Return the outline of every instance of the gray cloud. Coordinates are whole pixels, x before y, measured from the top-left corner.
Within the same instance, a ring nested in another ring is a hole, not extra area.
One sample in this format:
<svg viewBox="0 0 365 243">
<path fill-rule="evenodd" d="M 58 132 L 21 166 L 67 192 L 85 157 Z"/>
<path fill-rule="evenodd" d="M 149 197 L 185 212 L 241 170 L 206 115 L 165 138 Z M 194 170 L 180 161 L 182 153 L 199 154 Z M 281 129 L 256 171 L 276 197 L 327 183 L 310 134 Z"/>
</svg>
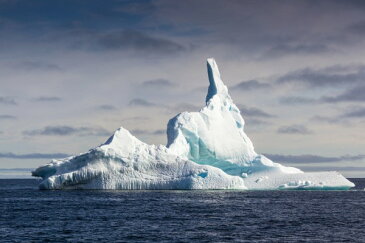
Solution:
<svg viewBox="0 0 365 243">
<path fill-rule="evenodd" d="M 337 117 L 330 117 L 326 116 L 316 115 L 317 116 L 313 116 L 310 120 L 310 121 L 319 122 L 324 122 L 334 124 L 342 123 L 345 124 L 345 122 Z"/>
<path fill-rule="evenodd" d="M 296 96 L 288 97 L 284 97 L 279 99 L 279 103 L 281 104 L 288 105 L 301 105 L 325 103 L 351 102 L 364 102 L 365 100 L 365 86 L 361 85 L 348 90 L 347 90 L 340 94 L 335 96 L 324 96 L 317 99 L 312 98 L 300 97 L 301 96 L 295 97 Z"/>
<path fill-rule="evenodd" d="M 341 94 L 334 96 L 325 96 L 318 98 L 310 98 L 298 96 L 292 96 L 280 98 L 278 103 L 288 105 L 301 105 L 321 103 L 351 102 L 361 102 L 365 101 L 365 96 L 363 95 L 365 91 L 365 65 L 334 65 L 328 67 L 316 70 L 308 68 L 294 71 L 281 76 L 276 81 L 279 83 L 300 83 L 310 87 L 327 87 L 332 88 L 338 86 L 352 87 Z"/>
<path fill-rule="evenodd" d="M 0 120 L 3 119 L 16 119 L 16 117 L 11 115 L 0 115 Z"/>
<path fill-rule="evenodd" d="M 356 161 L 365 159 L 365 155 L 360 154 L 358 155 L 346 155 L 335 157 L 329 157 L 317 155 L 312 155 L 308 154 L 304 155 L 292 155 L 272 154 L 266 154 L 264 155 L 276 162 L 297 163 L 329 163 L 333 162 L 350 161 Z"/>
<path fill-rule="evenodd" d="M 41 96 L 39 97 L 31 99 L 36 102 L 54 102 L 61 101 L 62 99 L 62 98 L 54 96 Z"/>
<path fill-rule="evenodd" d="M 0 97 L 0 104 L 11 105 L 17 105 L 17 103 L 14 98 L 10 97 Z"/>
<path fill-rule="evenodd" d="M 36 70 L 47 71 L 61 71 L 62 69 L 62 68 L 55 64 L 42 62 L 40 61 L 23 61 L 12 65 L 16 70 L 20 69 L 28 71 Z"/>
<path fill-rule="evenodd" d="M 289 97 L 284 97 L 279 99 L 279 103 L 281 104 L 288 105 L 299 105 L 312 104 L 317 102 L 317 100 L 312 98 L 303 97 L 297 96 L 291 96 Z"/>
<path fill-rule="evenodd" d="M 302 125 L 292 125 L 290 126 L 283 126 L 278 128 L 277 132 L 283 134 L 302 134 L 304 135 L 313 133 L 308 129 L 308 128 Z"/>
<path fill-rule="evenodd" d="M 322 1 L 313 8 L 313 1 L 283 1 L 279 3 L 275 1 L 255 1 L 248 4 L 244 1 L 231 1 L 227 4 L 219 1 L 206 1 L 199 5 L 192 1 L 186 1 L 172 5 L 166 3 L 169 1 L 157 1 L 157 9 L 164 9 L 156 14 L 158 23 L 170 23 L 175 32 L 184 31 L 188 28 L 192 31 L 204 33 L 205 41 L 223 43 L 232 47 L 240 48 L 245 55 L 253 52 L 257 53 L 268 50 L 272 50 L 267 55 L 282 55 L 295 54 L 295 56 L 328 52 L 342 45 L 358 43 L 362 41 L 350 34 L 343 27 L 362 19 L 363 7 L 355 6 L 354 1 Z M 343 17 L 338 21 L 339 14 Z M 334 19 L 338 20 L 333 26 Z M 204 6 L 209 5 L 209 10 Z M 319 22 L 318 16 L 322 16 Z"/>
<path fill-rule="evenodd" d="M 60 126 L 59 126 L 47 126 L 41 129 L 29 130 L 23 131 L 23 134 L 27 136 L 40 136 L 38 135 L 47 136 L 66 136 L 70 135 L 91 136 L 109 136 L 111 133 L 105 129 L 101 128 L 83 127 Z"/>
<path fill-rule="evenodd" d="M 171 111 L 177 113 L 177 112 L 188 111 L 197 111 L 201 109 L 203 107 L 192 104 L 186 103 L 180 103 L 175 105 L 174 105 L 171 107 L 170 108 Z"/>
<path fill-rule="evenodd" d="M 97 106 L 97 109 L 104 110 L 114 110 L 117 108 L 115 106 L 106 104 L 101 105 Z"/>
<path fill-rule="evenodd" d="M 16 154 L 9 152 L 7 153 L 0 153 L 0 158 L 15 159 L 51 159 L 64 158 L 69 156 L 68 154 L 60 153 L 38 153 L 20 154 Z"/>
<path fill-rule="evenodd" d="M 161 129 L 153 131 L 153 134 L 156 135 L 162 135 L 166 134 L 166 130 L 164 129 Z"/>
<path fill-rule="evenodd" d="M 139 129 L 134 129 L 130 131 L 132 135 L 139 135 L 150 134 L 150 131 Z"/>
<path fill-rule="evenodd" d="M 143 99 L 137 98 L 131 100 L 128 105 L 132 107 L 136 106 L 145 107 L 155 107 L 164 109 L 168 112 L 173 112 L 173 113 L 185 111 L 197 111 L 202 107 L 187 103 L 181 103 L 168 105 L 155 103 Z"/>
<path fill-rule="evenodd" d="M 365 108 L 363 107 L 359 108 L 356 108 L 341 115 L 341 117 L 346 118 L 360 118 L 365 117 Z"/>
<path fill-rule="evenodd" d="M 354 66 L 341 66 L 338 65 L 334 66 L 316 70 L 309 68 L 294 71 L 286 74 L 278 78 L 277 81 L 279 83 L 295 83 L 299 82 L 307 85 L 311 87 L 321 87 L 337 85 L 353 85 L 360 84 L 364 83 L 365 79 L 365 66 L 360 65 Z"/>
<path fill-rule="evenodd" d="M 202 108 L 199 106 L 187 103 L 180 103 L 173 105 L 168 105 L 158 104 L 142 99 L 134 99 L 129 102 L 129 106 L 153 107 L 157 107 L 167 109 L 168 112 L 172 112 L 174 113 L 186 111 L 198 111 Z M 259 118 L 270 118 L 275 117 L 275 116 L 264 111 L 258 108 L 252 107 L 248 107 L 244 105 L 238 105 L 238 107 L 244 116 L 246 116 L 252 118 L 258 117 Z M 258 119 L 254 120 L 251 119 L 252 122 L 263 125 L 265 122 L 257 120 Z"/>
<path fill-rule="evenodd" d="M 155 80 L 150 80 L 142 82 L 141 84 L 143 87 L 156 88 L 170 88 L 175 86 L 177 85 L 168 80 L 164 79 L 153 79 Z"/>
<path fill-rule="evenodd" d="M 357 35 L 364 35 L 365 33 L 365 21 L 359 21 L 361 22 L 357 22 L 350 25 L 346 27 L 346 30 L 351 33 Z"/>
<path fill-rule="evenodd" d="M 142 57 L 155 57 L 176 55 L 187 52 L 192 49 L 191 45 L 184 46 L 186 45 L 181 44 L 159 31 L 149 31 L 131 28 L 122 24 L 115 25 L 113 22 L 114 27 L 112 28 L 105 26 L 105 28 L 85 28 L 73 26 L 66 30 L 64 29 L 57 29 L 50 31 L 42 41 L 46 40 L 54 44 L 60 44 L 68 49 L 85 51 L 90 52 L 103 52 L 110 53 L 121 52 L 130 54 L 132 53 Z"/>
<path fill-rule="evenodd" d="M 270 88 L 272 86 L 266 83 L 263 83 L 256 80 L 249 80 L 247 81 L 243 81 L 231 87 L 230 89 L 235 90 L 246 91 L 250 91 L 254 90 Z"/>
<path fill-rule="evenodd" d="M 322 97 L 320 101 L 333 103 L 340 102 L 364 102 L 365 100 L 365 86 L 361 86 L 348 90 L 337 96 L 329 97 Z"/>
<path fill-rule="evenodd" d="M 123 121 L 146 121 L 150 119 L 151 118 L 140 116 L 135 116 L 133 117 L 129 117 L 122 120 Z"/>
<path fill-rule="evenodd" d="M 137 129 L 133 129 L 135 130 L 131 130 L 131 134 L 134 135 L 161 135 L 166 134 L 166 130 L 162 129 L 150 131 L 148 130 Z"/>
<path fill-rule="evenodd" d="M 177 43 L 167 39 L 156 37 L 151 36 L 141 32 L 133 30 L 124 30 L 122 31 L 117 31 L 102 35 L 98 41 L 100 46 L 108 50 L 112 50 L 131 49 L 136 51 L 145 53 L 164 54 L 172 54 L 185 51 L 186 49 L 185 47 Z"/>
<path fill-rule="evenodd" d="M 67 7 L 58 9 L 57 18 L 48 16 L 46 13 L 54 11 L 55 6 L 47 6 L 32 0 L 30 4 L 10 4 L 0 13 L 7 17 L 2 22 L 11 23 L 6 29 L 16 26 L 16 30 L 21 31 L 29 35 L 29 29 L 37 29 L 40 33 L 39 38 L 43 38 L 46 32 L 62 32 L 61 37 L 75 38 L 74 32 L 68 33 L 64 29 L 78 29 L 85 28 L 89 32 L 96 32 L 96 37 L 89 36 L 85 37 L 86 41 L 93 42 L 97 40 L 101 48 L 115 50 L 128 48 L 148 52 L 178 52 L 187 48 L 174 41 L 159 37 L 153 37 L 141 32 L 143 28 L 165 36 L 171 35 L 176 39 L 180 37 L 188 38 L 201 45 L 208 45 L 214 43 L 221 43 L 245 50 L 244 53 L 270 49 L 274 53 L 293 53 L 300 54 L 305 53 L 322 52 L 327 50 L 326 43 L 338 39 L 349 32 L 345 27 L 356 22 L 361 22 L 359 15 L 361 7 L 339 1 L 325 1 L 317 4 L 314 9 L 311 1 L 280 2 L 272 1 L 256 1 L 248 4 L 244 1 L 231 1 L 227 4 L 219 1 L 203 1 L 202 5 L 192 1 L 186 1 L 172 4 L 168 1 L 156 1 L 139 3 L 124 1 L 109 1 L 101 7 L 93 4 L 77 3 L 72 3 L 73 15 L 68 14 Z M 322 15 L 322 20 L 318 21 L 318 15 Z M 340 11 L 342 17 L 339 21 L 338 17 Z M 40 8 L 44 9 L 43 13 L 38 12 Z M 333 25 L 333 19 L 337 20 L 336 25 Z M 131 30 L 118 30 L 126 28 L 130 28 Z M 352 38 L 351 33 L 347 39 Z M 354 30 L 358 31 L 359 27 Z"/>
<path fill-rule="evenodd" d="M 153 103 L 143 99 L 137 98 L 135 98 L 130 101 L 128 105 L 131 106 L 139 106 L 148 107 L 157 106 L 157 104 Z"/>
<path fill-rule="evenodd" d="M 291 44 L 280 44 L 278 45 L 273 47 L 265 53 L 264 52 L 263 58 L 274 58 L 281 57 L 285 55 L 310 54 L 316 54 L 329 52 L 334 50 L 326 45 L 322 44 L 299 44 L 295 45 Z"/>
<path fill-rule="evenodd" d="M 352 108 L 354 107 L 348 107 L 344 113 L 334 116 L 331 117 L 327 116 L 318 115 L 314 116 L 310 119 L 310 121 L 319 122 L 324 122 L 332 124 L 340 124 L 348 126 L 350 123 L 351 125 L 351 119 L 358 118 L 365 118 L 365 108 L 363 107 L 358 107 Z"/>
<path fill-rule="evenodd" d="M 261 127 L 271 125 L 271 123 L 260 119 L 254 118 L 247 117 L 249 118 L 244 117 L 245 123 L 249 126 L 247 126 L 248 128 L 255 127 Z"/>
<path fill-rule="evenodd" d="M 260 109 L 253 107 L 248 107 L 244 105 L 238 105 L 239 110 L 242 112 L 243 116 L 255 117 L 268 118 L 274 117 L 274 116 Z"/>
</svg>

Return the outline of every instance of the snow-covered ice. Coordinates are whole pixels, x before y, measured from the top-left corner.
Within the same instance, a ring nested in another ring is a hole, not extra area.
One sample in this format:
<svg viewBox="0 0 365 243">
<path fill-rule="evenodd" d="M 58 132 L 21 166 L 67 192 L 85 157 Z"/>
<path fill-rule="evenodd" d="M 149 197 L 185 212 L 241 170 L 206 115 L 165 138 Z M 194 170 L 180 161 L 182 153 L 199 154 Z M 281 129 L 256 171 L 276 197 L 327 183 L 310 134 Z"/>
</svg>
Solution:
<svg viewBox="0 0 365 243">
<path fill-rule="evenodd" d="M 256 153 L 252 143 L 244 131 L 245 124 L 239 110 L 232 100 L 221 78 L 216 62 L 211 57 L 207 62 L 209 82 L 208 93 L 206 97 L 206 105 L 198 112 L 184 112 L 177 115 L 168 122 L 167 130 L 168 142 L 167 146 L 159 145 L 149 145 L 139 140 L 122 127 L 117 130 L 104 144 L 90 150 L 86 153 L 60 160 L 54 160 L 32 172 L 33 176 L 42 177 L 40 189 L 241 189 L 264 190 L 287 189 L 348 189 L 355 185 L 337 172 L 325 172 L 305 173 L 296 168 L 284 166 L 274 162 L 262 155 Z"/>
<path fill-rule="evenodd" d="M 233 188 L 245 189 L 244 183 L 241 178 L 232 176 L 225 173 L 220 169 L 210 166 L 200 165 L 191 161 L 183 159 L 169 152 L 168 148 L 162 145 L 157 146 L 145 144 L 132 135 L 125 128 L 119 128 L 104 144 L 89 151 L 83 154 L 61 160 L 56 160 L 44 166 L 42 166 L 33 172 L 33 176 L 39 176 L 44 179 L 40 185 L 40 189 L 61 189 L 65 188 L 90 189 L 235 189 Z"/>
</svg>

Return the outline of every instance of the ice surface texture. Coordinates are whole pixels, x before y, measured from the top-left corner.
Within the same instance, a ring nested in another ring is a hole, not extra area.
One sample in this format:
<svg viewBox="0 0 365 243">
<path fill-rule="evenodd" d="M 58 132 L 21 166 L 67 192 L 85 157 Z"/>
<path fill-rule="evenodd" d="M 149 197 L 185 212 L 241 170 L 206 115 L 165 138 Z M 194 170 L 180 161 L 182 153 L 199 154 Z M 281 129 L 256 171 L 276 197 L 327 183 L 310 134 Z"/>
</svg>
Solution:
<svg viewBox="0 0 365 243">
<path fill-rule="evenodd" d="M 215 60 L 210 57 L 207 62 L 209 85 L 205 106 L 198 112 L 184 112 L 177 115 L 168 122 L 167 130 L 168 142 L 167 146 L 159 145 L 149 145 L 139 140 L 122 127 L 117 130 L 105 143 L 83 154 L 59 160 L 54 160 L 32 172 L 33 176 L 43 177 L 39 187 L 43 189 L 245 189 L 262 190 L 285 189 L 347 189 L 355 185 L 337 172 L 304 173 L 300 170 L 292 167 L 286 167 L 274 162 L 262 155 L 256 153 L 252 143 L 244 131 L 244 121 L 239 110 L 232 100 L 222 80 Z"/>
</svg>

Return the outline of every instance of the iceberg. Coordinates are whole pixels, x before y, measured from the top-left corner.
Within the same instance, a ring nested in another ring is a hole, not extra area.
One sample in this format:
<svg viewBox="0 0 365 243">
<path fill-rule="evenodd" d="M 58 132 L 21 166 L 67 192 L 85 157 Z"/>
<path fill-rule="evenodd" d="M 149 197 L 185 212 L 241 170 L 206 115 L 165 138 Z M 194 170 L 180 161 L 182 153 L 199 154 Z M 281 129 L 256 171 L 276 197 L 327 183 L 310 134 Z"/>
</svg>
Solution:
<svg viewBox="0 0 365 243">
<path fill-rule="evenodd" d="M 217 64 L 213 58 L 209 58 L 207 62 L 209 85 L 205 106 L 199 112 L 184 112 L 177 115 L 168 122 L 167 129 L 168 145 L 149 145 L 139 140 L 123 127 L 119 128 L 105 143 L 82 154 L 59 160 L 53 160 L 49 163 L 38 168 L 32 172 L 32 176 L 41 177 L 40 189 L 127 189 L 158 190 L 173 189 L 177 190 L 200 189 L 229 189 L 262 190 L 315 189 L 324 190 L 339 189 L 346 190 L 355 185 L 336 171 L 306 173 L 294 167 L 287 167 L 272 161 L 263 155 L 257 154 L 251 141 L 244 131 L 245 122 L 229 94 L 228 89 L 223 82 Z"/>
</svg>

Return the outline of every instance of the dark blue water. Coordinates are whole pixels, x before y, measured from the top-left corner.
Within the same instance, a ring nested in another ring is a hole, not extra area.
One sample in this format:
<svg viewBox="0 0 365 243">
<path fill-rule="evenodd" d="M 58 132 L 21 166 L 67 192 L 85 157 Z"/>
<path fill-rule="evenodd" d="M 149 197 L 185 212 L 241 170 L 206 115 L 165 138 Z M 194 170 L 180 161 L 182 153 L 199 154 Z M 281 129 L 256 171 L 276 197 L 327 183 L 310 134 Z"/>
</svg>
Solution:
<svg viewBox="0 0 365 243">
<path fill-rule="evenodd" d="M 56 242 L 128 242 L 162 241 L 167 242 L 226 242 L 230 241 L 259 242 L 365 242 L 365 179 L 351 179 L 357 186 L 355 190 L 347 191 L 186 191 L 38 191 L 36 180 L 0 180 L 0 242 L 39 242 L 43 241 Z"/>
</svg>

